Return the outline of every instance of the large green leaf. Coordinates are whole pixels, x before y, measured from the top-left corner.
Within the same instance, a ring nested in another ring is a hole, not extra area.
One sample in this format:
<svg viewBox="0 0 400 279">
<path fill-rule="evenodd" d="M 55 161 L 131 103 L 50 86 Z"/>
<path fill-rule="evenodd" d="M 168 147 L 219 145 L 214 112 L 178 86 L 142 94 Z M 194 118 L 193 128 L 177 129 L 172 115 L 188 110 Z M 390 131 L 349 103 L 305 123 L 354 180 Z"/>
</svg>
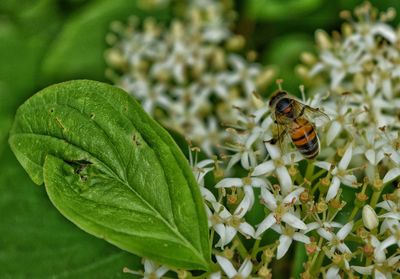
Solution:
<svg viewBox="0 0 400 279">
<path fill-rule="evenodd" d="M 140 259 L 103 241 L 85 233 L 64 218 L 55 210 L 46 196 L 45 189 L 34 185 L 19 164 L 7 146 L 4 151 L 4 156 L 0 161 L 0 218 L 1 222 L 0 229 L 0 278 L 133 278 L 121 272 L 123 268 L 139 269 Z"/>
<path fill-rule="evenodd" d="M 147 257 L 176 268 L 201 269 L 206 270 L 209 266 L 210 256 L 206 215 L 199 190 L 186 159 L 167 132 L 163 129 L 144 112 L 138 103 L 122 90 L 103 83 L 82 80 L 68 82 L 48 87 L 35 95 L 22 105 L 18 110 L 9 141 L 15 155 L 35 183 L 40 184 L 44 182 L 50 199 L 62 214 L 84 230 L 130 252 Z"/>
</svg>

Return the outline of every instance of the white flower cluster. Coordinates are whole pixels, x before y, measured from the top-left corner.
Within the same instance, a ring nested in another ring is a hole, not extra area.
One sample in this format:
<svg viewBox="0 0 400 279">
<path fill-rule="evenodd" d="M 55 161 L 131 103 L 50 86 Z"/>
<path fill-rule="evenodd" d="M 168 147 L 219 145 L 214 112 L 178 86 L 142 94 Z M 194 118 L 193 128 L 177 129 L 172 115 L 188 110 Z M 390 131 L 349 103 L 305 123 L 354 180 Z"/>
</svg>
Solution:
<svg viewBox="0 0 400 279">
<path fill-rule="evenodd" d="M 215 187 L 223 189 L 217 198 L 206 198 L 211 226 L 220 237 L 215 247 L 221 247 L 223 255 L 238 245 L 235 241 L 238 232 L 246 237 L 255 239 L 253 250 L 258 248 L 260 242 L 268 243 L 262 236 L 270 230 L 279 234 L 279 240 L 275 243 L 269 243 L 259 251 L 274 251 L 268 259 L 256 257 L 257 253 L 250 253 L 251 261 L 265 268 L 258 268 L 258 276 L 272 276 L 268 264 L 271 258 L 281 259 L 287 252 L 294 241 L 305 243 L 308 259 L 304 265 L 303 277 L 314 278 L 325 274 L 327 278 L 338 278 L 345 273 L 350 279 L 358 274 L 371 275 L 377 278 L 391 278 L 400 274 L 400 217 L 399 213 L 400 195 L 398 180 L 400 176 L 400 149 L 399 126 L 400 96 L 399 77 L 396 72 L 400 70 L 399 32 L 384 22 L 393 16 L 393 10 L 380 14 L 380 19 L 368 3 L 356 9 L 358 21 L 352 20 L 352 26 L 345 25 L 343 37 L 336 34 L 335 39 L 330 39 L 321 31 L 317 33 L 320 49 L 318 58 L 306 54 L 309 70 L 302 71 L 317 82 L 309 85 L 315 93 L 304 103 L 324 110 L 331 120 L 318 126 L 321 154 L 313 161 L 307 161 L 297 152 L 280 151 L 279 145 L 270 144 L 270 140 L 274 133 L 275 124 L 265 103 L 246 115 L 237 116 L 236 125 L 229 132 L 233 135 L 229 150 L 226 174 L 232 173 L 235 166 L 247 171 L 247 176 L 223 178 Z M 252 224 L 246 221 L 247 213 L 252 211 L 258 193 L 267 213 L 258 223 Z M 233 272 L 225 260 L 216 259 L 228 276 Z M 323 266 L 323 258 L 331 259 L 330 264 Z M 349 199 L 343 196 L 343 192 L 353 197 Z M 347 207 L 345 200 L 350 201 L 351 208 Z M 342 218 L 342 212 L 347 212 L 347 218 Z M 347 191 L 343 186 L 351 187 Z M 224 248 L 232 243 L 231 248 Z"/>
<path fill-rule="evenodd" d="M 250 92 L 234 100 L 240 100 L 230 117 L 229 128 L 222 147 L 226 150 L 222 163 L 216 159 L 197 162 L 191 158 L 192 167 L 204 199 L 211 232 L 215 258 L 221 270 L 210 274 L 210 278 L 246 278 L 251 277 L 272 278 L 272 261 L 282 259 L 288 252 L 294 242 L 305 246 L 306 254 L 302 260 L 304 270 L 300 278 L 355 278 L 360 275 L 371 275 L 375 278 L 396 278 L 400 276 L 400 141 L 399 133 L 400 89 L 399 77 L 400 68 L 400 32 L 385 22 L 394 16 L 392 10 L 378 16 L 369 4 L 364 4 L 355 11 L 356 18 L 344 26 L 342 34 L 336 34 L 333 39 L 320 31 L 316 34 L 320 50 L 317 58 L 309 54 L 302 55 L 306 65 L 300 66 L 300 72 L 308 78 L 308 85 L 314 93 L 302 102 L 307 105 L 323 110 L 329 117 L 329 121 L 318 123 L 318 118 L 307 118 L 313 123 L 318 134 L 321 152 L 315 160 L 307 160 L 290 144 L 280 146 L 271 141 L 277 134 L 277 126 L 266 102 Z M 206 185 L 205 179 L 211 172 L 218 181 L 214 185 Z M 343 13 L 349 18 L 349 13 Z"/>
<path fill-rule="evenodd" d="M 150 19 L 145 20 L 142 25 L 135 19 L 131 19 L 126 27 L 118 21 L 112 24 L 112 33 L 107 37 L 112 46 L 106 53 L 106 59 L 110 67 L 108 75 L 115 83 L 140 100 L 145 110 L 164 125 L 175 130 L 197 144 L 209 155 L 214 154 L 217 145 L 221 143 L 226 135 L 223 125 L 232 121 L 232 106 L 247 107 L 253 91 L 266 85 L 272 78 L 273 72 L 247 60 L 235 52 L 241 50 L 244 45 L 244 38 L 231 33 L 229 29 L 232 20 L 225 17 L 233 13 L 230 7 L 226 7 L 223 2 L 209 0 L 205 1 L 189 1 L 186 18 L 181 20 L 175 19 L 168 28 Z"/>
</svg>

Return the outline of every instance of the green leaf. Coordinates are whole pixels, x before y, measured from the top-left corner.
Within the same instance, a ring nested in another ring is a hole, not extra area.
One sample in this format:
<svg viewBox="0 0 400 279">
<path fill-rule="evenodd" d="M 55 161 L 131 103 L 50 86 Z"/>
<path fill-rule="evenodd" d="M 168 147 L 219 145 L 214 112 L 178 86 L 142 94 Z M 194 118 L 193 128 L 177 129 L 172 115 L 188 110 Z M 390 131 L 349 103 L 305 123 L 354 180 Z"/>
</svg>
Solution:
<svg viewBox="0 0 400 279">
<path fill-rule="evenodd" d="M 205 270 L 209 268 L 210 255 L 206 214 L 199 190 L 186 159 L 167 132 L 148 116 L 136 101 L 123 91 L 109 85 L 92 81 L 81 80 L 63 83 L 48 87 L 35 95 L 27 101 L 18 109 L 9 140 L 11 146 L 17 158 L 35 183 L 40 184 L 44 182 L 50 199 L 60 212 L 82 229 L 123 249 L 176 268 L 199 269 Z"/>
<path fill-rule="evenodd" d="M 34 185 L 16 160 L 8 146 L 4 150 L 4 156 L 0 160 L 0 218 L 1 222 L 0 231 L 0 278 L 119 278 L 132 278 L 132 275 L 125 274 L 121 271 L 125 267 L 136 270 L 141 268 L 140 259 L 82 231 L 64 218 L 52 205 L 46 196 L 45 189 Z"/>
</svg>

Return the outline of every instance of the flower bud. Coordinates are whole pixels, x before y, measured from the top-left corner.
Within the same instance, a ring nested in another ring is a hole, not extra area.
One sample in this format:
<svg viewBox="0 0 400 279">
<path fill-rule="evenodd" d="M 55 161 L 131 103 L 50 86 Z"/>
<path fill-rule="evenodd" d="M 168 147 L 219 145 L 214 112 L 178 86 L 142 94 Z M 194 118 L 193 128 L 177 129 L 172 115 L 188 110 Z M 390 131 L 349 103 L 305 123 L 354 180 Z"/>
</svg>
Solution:
<svg viewBox="0 0 400 279">
<path fill-rule="evenodd" d="M 378 225 L 379 223 L 378 218 L 374 210 L 371 206 L 367 205 L 366 204 L 363 208 L 362 213 L 362 218 L 364 226 L 370 230 L 371 230 L 375 229 Z"/>
</svg>

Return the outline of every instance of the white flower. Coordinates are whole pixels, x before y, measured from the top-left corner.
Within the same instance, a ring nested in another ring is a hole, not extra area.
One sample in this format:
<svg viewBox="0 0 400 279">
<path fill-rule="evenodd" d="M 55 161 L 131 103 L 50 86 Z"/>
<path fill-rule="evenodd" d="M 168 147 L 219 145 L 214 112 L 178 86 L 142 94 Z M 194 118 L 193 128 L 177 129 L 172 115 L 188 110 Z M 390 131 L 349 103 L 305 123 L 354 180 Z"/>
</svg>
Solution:
<svg viewBox="0 0 400 279">
<path fill-rule="evenodd" d="M 328 240 L 328 244 L 330 247 L 330 252 L 332 253 L 336 250 L 338 250 L 343 253 L 346 253 L 351 254 L 351 250 L 348 247 L 344 242 L 344 241 L 348 235 L 352 230 L 354 222 L 350 222 L 345 225 L 335 234 L 323 228 L 321 228 L 317 229 L 318 234 L 327 240 Z"/>
<path fill-rule="evenodd" d="M 332 200 L 337 194 L 341 183 L 348 186 L 355 187 L 357 180 L 355 176 L 348 174 L 347 168 L 351 160 L 352 156 L 352 145 L 350 144 L 347 148 L 343 156 L 338 165 L 332 169 L 332 165 L 330 163 L 326 162 L 319 161 L 314 163 L 318 167 L 331 171 L 332 177 L 331 183 L 328 191 L 326 197 L 326 201 Z"/>
<path fill-rule="evenodd" d="M 388 278 L 392 278 L 392 271 L 395 271 L 396 267 L 400 259 L 400 256 L 393 256 L 387 259 L 384 251 L 385 247 L 383 247 L 383 242 L 381 243 L 375 236 L 371 235 L 370 239 L 370 243 L 374 248 L 374 252 L 373 256 L 374 264 L 367 266 L 351 266 L 352 269 L 361 274 L 366 275 L 370 275 L 374 274 L 374 278 L 380 278 L 384 279 Z"/>
<path fill-rule="evenodd" d="M 252 207 L 254 203 L 254 196 L 253 187 L 257 188 L 270 186 L 270 183 L 266 180 L 259 178 L 244 177 L 246 178 L 226 178 L 220 181 L 215 187 L 218 188 L 242 187 L 244 191 L 245 195 L 241 202 L 238 206 L 236 210 L 238 212 L 238 216 L 243 217 Z"/>
<path fill-rule="evenodd" d="M 382 208 L 386 210 L 387 212 L 383 214 L 379 215 L 379 218 L 387 218 L 391 219 L 400 220 L 400 206 L 394 202 L 390 200 L 384 200 L 376 205 L 376 207 Z"/>
<path fill-rule="evenodd" d="M 251 96 L 255 89 L 255 82 L 257 77 L 261 72 L 261 68 L 256 65 L 252 65 L 249 67 L 244 59 L 239 56 L 235 54 L 231 54 L 228 58 L 229 63 L 230 63 L 234 70 L 233 73 L 228 78 L 227 82 L 230 84 L 242 84 L 244 91 L 247 95 L 247 96 Z"/>
<path fill-rule="evenodd" d="M 357 146 L 354 151 L 355 154 L 364 154 L 367 159 L 371 165 L 376 166 L 384 157 L 384 152 L 382 148 L 388 143 L 385 139 L 381 138 L 381 135 L 378 130 L 374 127 L 368 127 L 365 132 L 365 140 L 362 145 Z"/>
<path fill-rule="evenodd" d="M 280 234 L 279 240 L 279 244 L 277 248 L 277 259 L 279 260 L 285 255 L 293 241 L 294 240 L 307 244 L 311 243 L 309 237 L 305 235 L 305 233 L 300 231 L 296 231 L 294 228 L 287 226 L 283 229 L 279 226 L 275 224 L 272 227 L 273 230 Z"/>
<path fill-rule="evenodd" d="M 144 266 L 144 272 L 140 271 L 133 271 L 127 268 L 123 268 L 123 272 L 128 273 L 130 273 L 136 275 L 141 275 L 143 279 L 154 279 L 163 278 L 163 277 L 169 270 L 166 266 L 157 264 L 157 263 L 151 260 L 143 258 L 142 262 Z"/>
<path fill-rule="evenodd" d="M 314 230 L 321 228 L 323 228 L 328 231 L 334 230 L 332 229 L 334 228 L 342 228 L 343 226 L 343 225 L 337 222 L 330 222 L 326 221 L 324 222 L 320 220 L 317 220 L 319 221 L 308 223 L 307 225 L 307 229 L 305 232 L 307 233 Z"/>
<path fill-rule="evenodd" d="M 383 241 L 379 247 L 380 250 L 383 250 L 390 246 L 396 244 L 399 248 L 400 246 L 400 225 L 398 221 L 397 224 L 398 225 L 395 225 L 388 227 L 389 230 L 392 234 Z"/>
<path fill-rule="evenodd" d="M 206 159 L 201 161 L 194 165 L 192 156 L 192 152 L 189 152 L 189 156 L 190 156 L 189 160 L 191 164 L 193 173 L 199 186 L 204 186 L 204 178 L 207 174 L 208 173 L 214 170 L 214 167 L 215 161 L 211 159 Z"/>
<path fill-rule="evenodd" d="M 220 239 L 215 246 L 218 247 L 223 247 L 232 241 L 238 231 L 247 237 L 254 237 L 255 232 L 253 227 L 249 224 L 243 220 L 241 215 L 242 211 L 239 207 L 232 215 L 224 206 L 217 202 L 211 202 L 215 213 L 209 216 L 212 226 L 215 231 L 220 237 Z"/>
<path fill-rule="evenodd" d="M 289 193 L 292 189 L 292 180 L 286 167 L 286 165 L 292 164 L 302 159 L 298 152 L 286 154 L 282 156 L 281 152 L 277 145 L 274 145 L 266 141 L 265 145 L 271 158 L 271 159 L 256 166 L 252 172 L 252 176 L 268 175 L 273 172 L 275 172 L 277 176 L 283 193 L 285 194 Z"/>
<path fill-rule="evenodd" d="M 400 176 L 400 166 L 396 166 L 396 167 L 390 169 L 385 175 L 383 179 L 383 183 L 385 184 L 395 179 Z"/>
<path fill-rule="evenodd" d="M 307 230 L 307 225 L 300 219 L 296 215 L 293 208 L 296 203 L 298 203 L 299 195 L 305 190 L 300 187 L 296 189 L 284 197 L 279 196 L 275 197 L 269 190 L 262 186 L 261 191 L 261 196 L 264 203 L 267 208 L 271 211 L 259 225 L 256 231 L 255 236 L 257 239 L 264 232 L 275 224 L 279 224 L 283 221 L 292 227 L 303 230 Z"/>
<path fill-rule="evenodd" d="M 252 168 L 256 166 L 257 162 L 256 153 L 251 145 L 258 139 L 252 135 L 246 132 L 242 134 L 237 133 L 234 129 L 229 129 L 230 134 L 234 134 L 235 139 L 233 143 L 224 148 L 234 153 L 229 162 L 227 168 L 228 170 L 232 167 L 239 162 L 243 168 L 247 170 Z"/>
<path fill-rule="evenodd" d="M 240 270 L 236 270 L 232 264 L 227 258 L 217 255 L 216 254 L 216 258 L 218 263 L 228 277 L 229 278 L 249 278 L 250 275 L 253 267 L 251 260 L 247 258 L 242 264 L 239 269 Z"/>
</svg>

